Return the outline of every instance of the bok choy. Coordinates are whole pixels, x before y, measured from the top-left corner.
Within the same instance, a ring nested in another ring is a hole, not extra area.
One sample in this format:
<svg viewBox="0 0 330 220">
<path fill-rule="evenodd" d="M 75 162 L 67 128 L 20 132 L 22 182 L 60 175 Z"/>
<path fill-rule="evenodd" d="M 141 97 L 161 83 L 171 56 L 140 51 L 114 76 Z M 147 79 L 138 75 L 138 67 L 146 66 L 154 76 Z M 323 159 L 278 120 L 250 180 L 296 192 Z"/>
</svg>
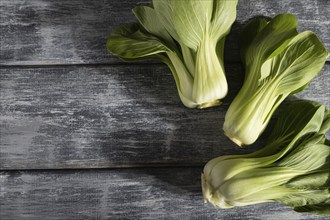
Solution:
<svg viewBox="0 0 330 220">
<path fill-rule="evenodd" d="M 237 0 L 193 0 L 195 1 L 183 0 L 178 1 L 172 0 L 153 0 L 152 6 L 139 6 L 133 9 L 133 12 L 140 23 L 131 23 L 125 24 L 119 27 L 112 32 L 107 42 L 107 49 L 125 61 L 136 61 L 146 59 L 158 60 L 168 65 L 174 77 L 180 98 L 184 105 L 190 108 L 202 108 L 219 105 L 221 99 L 226 96 L 228 88 L 224 70 L 223 56 L 225 36 L 229 33 L 232 24 L 236 17 L 236 10 Z"/>
<path fill-rule="evenodd" d="M 296 29 L 297 23 L 295 16 L 288 14 L 281 14 L 269 21 L 263 18 L 256 18 L 249 22 L 242 31 L 240 39 L 241 56 L 245 69 L 245 79 L 241 89 L 231 104 L 226 114 L 223 128 L 226 135 L 237 144 L 241 146 L 254 143 L 266 127 L 272 115 L 276 109 L 285 98 L 306 88 L 311 79 L 321 70 L 326 61 L 328 52 L 324 46 L 313 32 L 307 31 L 298 34 Z"/>
<path fill-rule="evenodd" d="M 230 208 L 236 206 L 242 206 L 266 202 L 279 202 L 291 206 L 295 211 L 302 212 L 309 212 L 321 215 L 330 215 L 330 142 L 326 139 L 325 135 L 330 127 L 330 111 L 325 108 L 325 106 L 312 102 L 300 100 L 292 104 L 285 110 L 281 113 L 265 148 L 250 154 L 244 155 L 239 155 L 221 156 L 208 162 L 204 168 L 204 172 L 202 175 L 202 183 L 204 199 L 217 207 L 224 208 Z"/>
</svg>

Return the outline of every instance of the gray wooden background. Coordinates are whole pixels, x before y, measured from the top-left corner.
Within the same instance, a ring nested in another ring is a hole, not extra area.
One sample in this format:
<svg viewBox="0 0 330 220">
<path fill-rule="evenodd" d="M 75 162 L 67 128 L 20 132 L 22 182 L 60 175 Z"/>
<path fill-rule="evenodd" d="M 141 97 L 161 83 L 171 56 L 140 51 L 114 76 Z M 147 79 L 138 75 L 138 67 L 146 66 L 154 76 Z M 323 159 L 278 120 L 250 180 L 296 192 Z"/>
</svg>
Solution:
<svg viewBox="0 0 330 220">
<path fill-rule="evenodd" d="M 122 23 L 135 20 L 130 10 L 135 6 L 148 4 L 150 1 L 126 0 L 121 1 L 109 0 L 0 0 L 0 7 L 0 164 L 0 219 L 182 219 L 326 219 L 317 216 L 296 213 L 286 206 L 273 203 L 223 210 L 215 209 L 209 204 L 203 204 L 200 182 L 200 174 L 205 163 L 218 155 L 247 153 L 262 147 L 268 132 L 253 146 L 239 149 L 222 134 L 222 126 L 226 110 L 241 85 L 243 73 L 239 58 L 237 43 L 238 34 L 244 22 L 256 15 L 273 16 L 280 13 L 293 13 L 299 18 L 299 31 L 308 30 L 315 31 L 329 50 L 330 46 L 329 20 L 330 1 L 326 0 L 239 0 L 237 19 L 226 42 L 225 61 L 230 91 L 222 106 L 204 110 L 188 109 L 182 105 L 177 95 L 174 81 L 168 68 L 161 63 L 124 63 L 106 51 L 105 43 L 112 29 Z M 318 101 L 330 108 L 330 93 L 329 62 L 320 73 L 298 97 Z"/>
</svg>

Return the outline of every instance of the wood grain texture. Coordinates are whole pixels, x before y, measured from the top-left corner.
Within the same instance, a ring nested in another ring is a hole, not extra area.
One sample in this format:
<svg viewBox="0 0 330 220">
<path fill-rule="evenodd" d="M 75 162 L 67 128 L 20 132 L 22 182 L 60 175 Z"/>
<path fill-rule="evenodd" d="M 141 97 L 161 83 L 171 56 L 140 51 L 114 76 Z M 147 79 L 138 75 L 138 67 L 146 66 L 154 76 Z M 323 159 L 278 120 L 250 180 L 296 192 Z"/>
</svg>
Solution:
<svg viewBox="0 0 330 220">
<path fill-rule="evenodd" d="M 212 205 L 203 203 L 200 182 L 201 168 L 166 168 L 150 169 L 140 169 L 103 170 L 34 172 L 0 172 L 0 181 L 1 185 L 0 202 L 1 209 L 0 216 L 1 220 L 40 220 L 49 219 L 53 220 L 74 219 L 181 219 L 200 219 L 261 220 L 276 220 L 280 219 L 301 220 L 328 219 L 324 217 L 303 213 L 296 213 L 289 207 L 276 203 L 272 203 L 229 209 L 215 209 Z"/>
<path fill-rule="evenodd" d="M 223 135 L 222 128 L 225 112 L 234 96 L 240 87 L 242 80 L 242 69 L 237 65 L 233 64 L 226 67 L 230 90 L 229 94 L 221 106 L 203 110 L 185 108 L 181 103 L 178 97 L 174 81 L 168 68 L 162 65 L 127 65 L 88 67 L 29 68 L 0 68 L 0 83 L 1 88 L 0 119 L 1 139 L 0 143 L 1 169 L 44 169 L 120 167 L 124 166 L 201 165 L 217 155 L 249 152 L 263 145 L 263 137 L 254 147 L 238 148 Z M 329 66 L 327 64 L 319 75 L 299 97 L 318 101 L 330 107 Z"/>
<path fill-rule="evenodd" d="M 2 0 L 0 4 L 0 47 L 0 65 L 38 65 L 57 64 L 118 63 L 122 61 L 108 53 L 105 47 L 107 38 L 112 30 L 120 24 L 136 20 L 130 10 L 136 5 L 148 5 L 150 1 L 132 0 L 110 1 L 98 0 L 93 1 L 85 0 Z M 279 0 L 275 1 L 267 0 L 240 0 L 237 11 L 237 19 L 226 42 L 225 57 L 227 61 L 239 61 L 237 38 L 243 23 L 255 16 L 268 16 L 272 17 L 280 13 L 292 13 L 296 15 L 299 21 L 299 31 L 311 30 L 317 33 L 328 49 L 330 48 L 330 35 L 329 28 L 330 0 L 310 0 L 306 1 L 296 0 Z"/>
<path fill-rule="evenodd" d="M 293 212 L 288 206 L 272 203 L 219 211 L 202 201 L 200 178 L 202 167 L 207 161 L 219 155 L 245 153 L 261 147 L 265 141 L 264 136 L 253 147 L 237 148 L 221 133 L 226 109 L 240 87 L 242 80 L 242 71 L 239 62 L 237 39 L 243 23 L 254 16 L 262 15 L 271 17 L 279 13 L 294 13 L 298 18 L 300 31 L 309 29 L 317 33 L 328 49 L 330 45 L 329 20 L 330 0 L 311 0 L 307 1 L 293 0 L 239 0 L 238 17 L 227 40 L 225 51 L 225 60 L 233 63 L 226 66 L 230 91 L 222 106 L 205 110 L 187 109 L 181 104 L 170 72 L 166 66 L 155 63 L 146 65 L 142 64 L 121 65 L 121 61 L 106 50 L 105 43 L 110 32 L 120 24 L 135 20 L 131 10 L 134 6 L 149 4 L 150 0 L 93 0 L 0 0 L 0 171 L 0 220 L 89 219 L 225 219 L 235 220 L 256 219 L 265 220 L 290 219 L 309 220 L 326 218 Z M 330 107 L 329 63 L 317 78 L 298 97 L 318 101 Z M 120 167 L 145 167 L 125 169 L 91 169 L 96 168 L 116 168 Z"/>
</svg>

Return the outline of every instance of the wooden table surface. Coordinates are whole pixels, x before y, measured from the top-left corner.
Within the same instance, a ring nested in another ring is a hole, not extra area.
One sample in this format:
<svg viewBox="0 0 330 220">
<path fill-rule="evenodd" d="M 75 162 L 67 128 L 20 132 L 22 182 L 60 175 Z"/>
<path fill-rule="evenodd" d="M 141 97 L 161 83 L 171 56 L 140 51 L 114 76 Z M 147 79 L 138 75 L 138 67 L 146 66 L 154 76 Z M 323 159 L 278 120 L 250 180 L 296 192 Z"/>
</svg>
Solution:
<svg viewBox="0 0 330 220">
<path fill-rule="evenodd" d="M 160 63 L 124 63 L 106 51 L 105 43 L 112 29 L 122 23 L 135 20 L 131 12 L 133 6 L 149 4 L 149 1 L 127 0 L 118 1 L 112 0 L 0 0 L 0 99 L 0 220 L 41 219 L 253 219 L 327 219 L 318 216 L 297 213 L 284 205 L 272 203 L 222 210 L 203 203 L 200 182 L 200 174 L 205 163 L 216 156 L 251 152 L 261 147 L 265 141 L 265 135 L 253 146 L 239 149 L 222 134 L 225 111 L 242 84 L 243 73 L 238 53 L 237 39 L 243 23 L 256 15 L 273 16 L 280 13 L 294 13 L 299 19 L 299 31 L 310 30 L 315 32 L 330 50 L 330 0 L 239 0 L 237 19 L 226 42 L 225 63 L 230 89 L 229 95 L 221 106 L 204 110 L 188 109 L 181 104 L 177 94 L 174 81 L 168 68 Z M 330 108 L 329 61 L 320 73 L 298 97 L 318 101 Z"/>
</svg>

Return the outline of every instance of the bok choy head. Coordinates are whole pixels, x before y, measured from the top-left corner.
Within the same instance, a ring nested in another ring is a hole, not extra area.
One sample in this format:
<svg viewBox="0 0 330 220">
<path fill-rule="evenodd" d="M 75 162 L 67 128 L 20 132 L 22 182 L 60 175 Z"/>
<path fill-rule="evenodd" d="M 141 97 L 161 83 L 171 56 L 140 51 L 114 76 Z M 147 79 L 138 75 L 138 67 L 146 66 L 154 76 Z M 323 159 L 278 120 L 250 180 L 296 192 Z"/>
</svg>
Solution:
<svg viewBox="0 0 330 220">
<path fill-rule="evenodd" d="M 158 60 L 168 65 L 174 77 L 180 98 L 184 105 L 190 108 L 203 108 L 218 105 L 220 104 L 220 100 L 226 96 L 228 88 L 224 71 L 223 54 L 225 37 L 228 33 L 236 17 L 236 10 L 237 0 L 193 0 L 195 1 L 183 0 L 178 1 L 172 0 L 153 0 L 152 6 L 139 6 L 133 9 L 133 12 L 140 23 L 131 23 L 125 24 L 119 27 L 112 32 L 107 42 L 107 49 L 125 61 L 136 61 L 146 59 Z"/>
<path fill-rule="evenodd" d="M 240 146 L 253 144 L 266 127 L 273 113 L 283 100 L 288 96 L 303 90 L 322 68 L 326 61 L 328 52 L 324 46 L 313 32 L 309 31 L 298 33 L 296 29 L 297 25 L 297 20 L 293 15 L 287 14 L 281 14 L 269 21 L 263 18 L 256 18 L 249 22 L 242 31 L 240 39 L 241 56 L 245 69 L 245 79 L 241 89 L 230 106 L 225 116 L 224 131 L 227 136 Z"/>
<path fill-rule="evenodd" d="M 240 155 L 222 156 L 209 161 L 204 168 L 204 172 L 202 175 L 202 183 L 204 199 L 217 207 L 224 208 L 230 208 L 236 206 L 243 206 L 266 202 L 279 202 L 291 206 L 295 211 L 302 212 L 309 212 L 321 215 L 330 215 L 330 143 L 325 136 L 330 127 L 330 111 L 326 109 L 323 105 L 306 101 L 299 101 L 294 103 L 281 113 L 265 148 L 250 154 L 244 155 Z"/>
</svg>

